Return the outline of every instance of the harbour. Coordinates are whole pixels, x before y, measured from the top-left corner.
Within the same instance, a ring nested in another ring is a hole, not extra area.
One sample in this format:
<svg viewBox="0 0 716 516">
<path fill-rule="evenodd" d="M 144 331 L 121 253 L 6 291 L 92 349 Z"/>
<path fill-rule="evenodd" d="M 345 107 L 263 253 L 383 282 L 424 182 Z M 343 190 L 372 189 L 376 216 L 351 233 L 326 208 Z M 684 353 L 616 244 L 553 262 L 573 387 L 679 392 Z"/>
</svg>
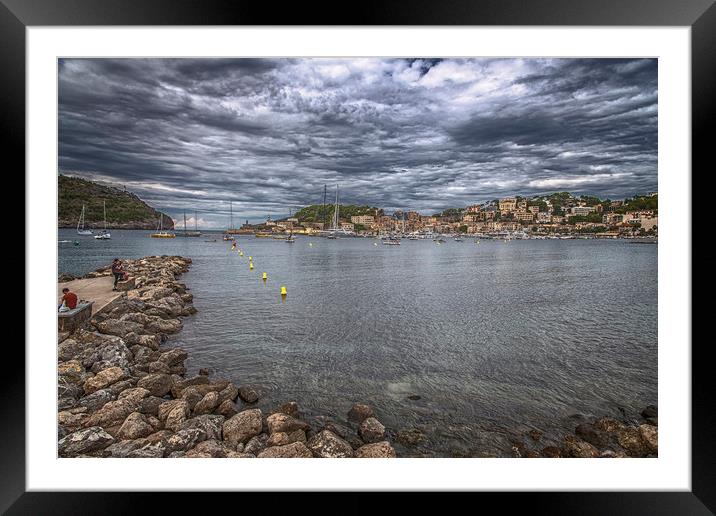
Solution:
<svg viewBox="0 0 716 516">
<path fill-rule="evenodd" d="M 242 256 L 216 233 L 202 231 L 204 237 L 216 236 L 216 243 L 197 239 L 150 239 L 147 231 L 112 230 L 112 240 L 81 239 L 81 244 L 59 243 L 59 271 L 80 275 L 108 264 L 113 257 L 134 258 L 150 255 L 182 255 L 194 262 L 182 280 L 191 287 L 198 313 L 186 320 L 182 332 L 171 338 L 189 353 L 189 373 L 211 364 L 217 375 L 259 385 L 266 393 L 257 403 L 265 408 L 281 400 L 296 399 L 312 418 L 343 418 L 352 401 L 368 401 L 382 416 L 381 421 L 395 433 L 398 456 L 510 456 L 512 440 L 528 431 L 540 429 L 544 444 L 555 443 L 578 422 L 589 417 L 635 413 L 656 399 L 656 263 L 658 246 L 631 246 L 629 240 L 512 240 L 487 239 L 478 246 L 450 240 L 439 246 L 427 241 L 404 240 L 401 246 L 374 246 L 375 239 L 298 237 L 292 246 L 271 238 L 234 235 Z M 59 229 L 59 240 L 77 240 L 74 230 Z M 404 445 L 409 435 L 421 436 Z"/>
</svg>

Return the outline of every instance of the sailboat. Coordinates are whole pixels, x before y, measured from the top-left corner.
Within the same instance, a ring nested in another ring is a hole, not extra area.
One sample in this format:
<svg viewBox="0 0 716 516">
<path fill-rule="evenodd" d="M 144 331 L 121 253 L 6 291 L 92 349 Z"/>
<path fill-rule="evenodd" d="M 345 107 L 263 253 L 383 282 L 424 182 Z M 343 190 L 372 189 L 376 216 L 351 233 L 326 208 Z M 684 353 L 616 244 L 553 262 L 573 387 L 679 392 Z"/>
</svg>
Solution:
<svg viewBox="0 0 716 516">
<path fill-rule="evenodd" d="M 110 239 L 111 238 L 111 234 L 110 233 L 107 229 L 106 212 L 106 201 L 103 201 L 104 226 L 104 229 L 98 234 L 93 236 L 96 239 L 102 240 L 106 239 Z"/>
<path fill-rule="evenodd" d="M 339 204 L 338 185 L 336 185 L 336 198 L 334 211 L 333 218 L 330 229 L 322 231 L 318 233 L 330 239 L 336 239 L 338 235 L 349 236 L 355 236 L 352 232 L 346 230 L 339 227 Z"/>
<path fill-rule="evenodd" d="M 202 235 L 202 233 L 201 232 L 197 230 L 197 220 L 196 211 L 194 215 L 195 226 L 195 230 L 193 231 L 187 231 L 186 226 L 186 214 L 184 211 L 184 228 L 182 233 L 178 233 L 178 236 L 187 237 L 198 237 Z"/>
<path fill-rule="evenodd" d="M 80 217 L 78 221 L 77 230 L 77 234 L 80 235 L 91 235 L 93 234 L 91 230 L 87 229 L 84 228 L 85 220 L 85 206 L 83 203 L 82 210 Z"/>
<path fill-rule="evenodd" d="M 176 235 L 163 230 L 163 213 L 160 212 L 160 218 L 158 228 L 158 232 L 150 234 L 150 237 L 155 238 L 175 238 Z"/>
<path fill-rule="evenodd" d="M 233 222 L 233 214 L 232 203 L 230 200 L 230 224 L 223 236 L 223 240 L 226 241 L 235 241 L 235 237 L 231 236 L 236 233 Z"/>
</svg>

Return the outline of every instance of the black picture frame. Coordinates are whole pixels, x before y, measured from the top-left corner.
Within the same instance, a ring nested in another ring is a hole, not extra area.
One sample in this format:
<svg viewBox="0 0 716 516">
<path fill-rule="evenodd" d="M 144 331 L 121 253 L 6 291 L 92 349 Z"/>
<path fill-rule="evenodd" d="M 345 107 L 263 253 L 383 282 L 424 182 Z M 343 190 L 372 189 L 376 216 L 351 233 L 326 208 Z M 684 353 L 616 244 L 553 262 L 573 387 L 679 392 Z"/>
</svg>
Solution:
<svg viewBox="0 0 716 516">
<path fill-rule="evenodd" d="M 18 170 L 25 168 L 25 29 L 30 26 L 195 25 L 518 25 L 631 26 L 690 26 L 692 38 L 692 169 L 705 167 L 713 145 L 706 131 L 715 118 L 716 78 L 716 7 L 713 0 L 603 0 L 599 2 L 582 0 L 545 0 L 541 1 L 509 0 L 432 2 L 421 0 L 400 3 L 370 0 L 349 4 L 289 3 L 278 8 L 270 3 L 220 0 L 112 0 L 0 0 L 0 70 L 4 71 L 0 85 L 0 132 L 5 150 Z M 692 349 L 692 492 L 532 493 L 481 494 L 481 498 L 503 504 L 509 496 L 511 508 L 517 503 L 533 514 L 713 514 L 716 510 L 716 439 L 712 434 L 716 419 L 711 401 L 715 383 L 708 357 L 710 338 L 692 347 L 691 342 L 669 343 Z M 0 406 L 3 423 L 0 428 L 0 510 L 12 514 L 125 514 L 135 506 L 144 506 L 150 494 L 25 492 L 25 351 L 14 343 L 16 356 L 6 368 Z M 186 495 L 177 493 L 171 496 L 162 495 L 164 511 L 185 507 Z M 699 220 L 699 211 L 709 208 L 694 206 L 693 221 Z M 708 288 L 714 281 L 707 277 L 700 288 Z M 213 503 L 222 498 L 212 493 Z M 421 495 L 414 498 L 421 504 Z"/>
</svg>

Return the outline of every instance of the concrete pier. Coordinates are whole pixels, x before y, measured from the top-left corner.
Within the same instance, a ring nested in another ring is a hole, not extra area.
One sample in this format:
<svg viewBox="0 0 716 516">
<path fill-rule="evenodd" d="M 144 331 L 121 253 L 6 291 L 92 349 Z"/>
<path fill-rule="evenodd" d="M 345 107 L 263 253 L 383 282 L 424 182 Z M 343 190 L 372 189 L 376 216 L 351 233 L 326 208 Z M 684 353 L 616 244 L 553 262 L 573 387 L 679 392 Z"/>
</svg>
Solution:
<svg viewBox="0 0 716 516">
<path fill-rule="evenodd" d="M 58 283 L 57 288 L 57 305 L 59 305 L 62 295 L 62 289 L 66 287 L 76 294 L 80 303 L 83 301 L 93 301 L 93 313 L 97 313 L 107 309 L 114 301 L 122 296 L 122 292 L 112 290 L 114 279 L 112 276 L 99 277 L 83 279 L 78 279 L 67 282 Z"/>
</svg>

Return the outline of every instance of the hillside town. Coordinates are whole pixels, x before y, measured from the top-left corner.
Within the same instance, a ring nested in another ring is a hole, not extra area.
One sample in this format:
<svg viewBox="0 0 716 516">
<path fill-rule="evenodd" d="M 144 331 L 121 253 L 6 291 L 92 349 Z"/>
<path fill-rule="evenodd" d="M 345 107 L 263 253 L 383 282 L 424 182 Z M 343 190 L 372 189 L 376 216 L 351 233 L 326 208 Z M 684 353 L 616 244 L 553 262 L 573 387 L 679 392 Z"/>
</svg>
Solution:
<svg viewBox="0 0 716 516">
<path fill-rule="evenodd" d="M 399 235 L 408 236 L 457 235 L 462 234 L 488 238 L 514 235 L 523 238 L 553 238 L 557 237 L 612 238 L 656 237 L 658 233 L 658 194 L 654 192 L 620 200 L 604 200 L 591 196 L 575 196 L 567 192 L 529 197 L 506 197 L 464 207 L 447 209 L 440 213 L 427 215 L 411 210 L 396 210 L 389 214 L 377 207 L 346 205 L 313 205 L 299 210 L 295 215 L 274 221 L 269 215 L 264 223 L 250 225 L 248 221 L 238 229 L 229 228 L 228 233 L 264 236 L 287 234 L 319 235 L 330 230 L 339 231 L 344 235 L 357 236 Z"/>
</svg>

